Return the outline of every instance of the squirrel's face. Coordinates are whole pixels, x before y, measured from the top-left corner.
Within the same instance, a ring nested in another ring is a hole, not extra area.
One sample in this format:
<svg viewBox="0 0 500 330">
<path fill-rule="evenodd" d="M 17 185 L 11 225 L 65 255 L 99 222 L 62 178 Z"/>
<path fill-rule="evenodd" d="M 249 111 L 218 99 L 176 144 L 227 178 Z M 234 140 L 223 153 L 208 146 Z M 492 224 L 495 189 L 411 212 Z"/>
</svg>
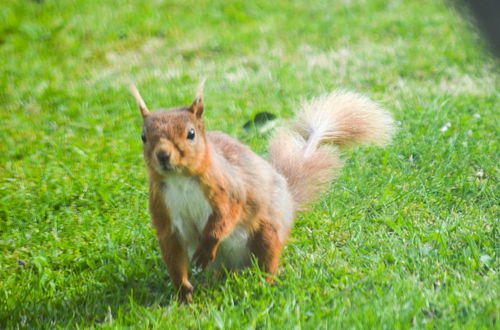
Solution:
<svg viewBox="0 0 500 330">
<path fill-rule="evenodd" d="M 203 111 L 203 106 L 201 95 L 198 95 L 191 106 L 187 107 L 180 107 L 169 109 L 163 109 L 151 112 L 147 108 L 144 102 L 135 88 L 132 91 L 138 102 L 144 120 L 144 124 L 141 138 L 142 138 L 144 149 L 144 158 L 149 169 L 160 176 L 165 176 L 171 173 L 181 173 L 187 175 L 194 175 L 201 172 L 208 164 L 208 153 L 204 128 L 201 118 Z"/>
<path fill-rule="evenodd" d="M 201 120 L 186 107 L 182 107 L 166 110 L 160 110 L 152 112 L 144 118 L 144 124 L 142 134 L 142 139 L 144 147 L 144 155 L 146 163 L 150 169 L 161 175 L 166 175 L 171 172 L 178 172 L 186 174 L 193 174 L 201 170 L 204 166 L 206 155 L 206 140 L 204 126 Z"/>
</svg>

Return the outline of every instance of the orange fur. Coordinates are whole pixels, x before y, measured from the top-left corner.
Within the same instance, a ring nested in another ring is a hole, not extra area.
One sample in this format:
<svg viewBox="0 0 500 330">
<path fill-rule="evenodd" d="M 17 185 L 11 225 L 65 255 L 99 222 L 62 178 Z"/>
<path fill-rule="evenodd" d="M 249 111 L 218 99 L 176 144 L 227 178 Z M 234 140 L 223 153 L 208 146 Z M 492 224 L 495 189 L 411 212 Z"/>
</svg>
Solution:
<svg viewBox="0 0 500 330">
<path fill-rule="evenodd" d="M 177 289 L 182 300 L 188 302 L 192 301 L 192 294 L 193 288 L 188 279 L 188 258 L 185 250 L 177 238 L 172 232 L 171 227 L 171 223 L 167 209 L 161 197 L 161 189 L 158 185 L 159 180 L 151 180 L 150 185 L 150 202 L 149 207 L 152 219 L 153 226 L 156 230 L 162 256 L 174 284 Z M 151 176 L 156 175 L 151 172 Z"/>
<path fill-rule="evenodd" d="M 192 105 L 150 112 L 136 88 L 131 89 L 137 101 L 144 120 L 143 136 L 145 161 L 147 166 L 150 189 L 150 209 L 153 225 L 156 230 L 163 257 L 174 285 L 183 301 L 190 302 L 193 289 L 188 279 L 189 260 L 200 268 L 225 266 L 229 268 L 247 267 L 251 262 L 251 255 L 255 256 L 263 269 L 273 276 L 277 272 L 279 256 L 291 230 L 295 211 L 304 210 L 327 186 L 341 167 L 338 151 L 332 145 L 345 146 L 354 143 L 370 142 L 381 144 L 389 138 L 392 131 L 392 120 L 389 115 L 363 96 L 351 93 L 336 93 L 314 100 L 303 107 L 290 127 L 278 129 L 270 144 L 268 162 L 234 139 L 220 132 L 205 132 L 202 116 L 204 111 L 201 83 Z"/>
</svg>

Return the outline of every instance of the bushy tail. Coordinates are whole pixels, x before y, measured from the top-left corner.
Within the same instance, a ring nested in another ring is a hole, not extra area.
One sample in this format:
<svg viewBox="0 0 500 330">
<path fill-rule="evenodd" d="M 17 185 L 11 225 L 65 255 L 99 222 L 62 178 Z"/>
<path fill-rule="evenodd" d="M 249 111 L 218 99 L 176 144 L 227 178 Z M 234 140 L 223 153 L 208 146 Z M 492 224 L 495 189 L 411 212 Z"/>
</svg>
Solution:
<svg viewBox="0 0 500 330">
<path fill-rule="evenodd" d="M 357 144 L 372 143 L 378 145 L 384 145 L 389 141 L 394 130 L 392 115 L 364 96 L 349 92 L 334 92 L 328 95 L 314 99 L 303 105 L 290 126 L 278 128 L 269 145 L 269 155 L 271 164 L 287 179 L 289 188 L 293 196 L 296 210 L 303 210 L 323 192 L 327 189 L 328 185 L 336 176 L 342 165 L 337 147 L 344 147 Z"/>
</svg>

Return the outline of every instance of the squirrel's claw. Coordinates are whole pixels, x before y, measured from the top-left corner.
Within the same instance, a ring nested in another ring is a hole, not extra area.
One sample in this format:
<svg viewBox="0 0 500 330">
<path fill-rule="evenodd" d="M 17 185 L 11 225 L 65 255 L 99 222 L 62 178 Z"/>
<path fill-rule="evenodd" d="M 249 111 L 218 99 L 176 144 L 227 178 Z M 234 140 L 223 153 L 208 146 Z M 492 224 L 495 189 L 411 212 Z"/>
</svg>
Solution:
<svg viewBox="0 0 500 330">
<path fill-rule="evenodd" d="M 208 251 L 200 246 L 196 251 L 193 256 L 193 261 L 196 267 L 201 268 L 199 269 L 205 270 L 210 262 L 214 260 L 215 256 L 215 253 L 211 253 L 211 251 Z"/>
<path fill-rule="evenodd" d="M 184 284 L 183 284 L 179 290 L 178 295 L 180 302 L 183 303 L 188 304 L 192 302 L 192 293 L 194 290 L 193 286 L 188 282 Z"/>
</svg>

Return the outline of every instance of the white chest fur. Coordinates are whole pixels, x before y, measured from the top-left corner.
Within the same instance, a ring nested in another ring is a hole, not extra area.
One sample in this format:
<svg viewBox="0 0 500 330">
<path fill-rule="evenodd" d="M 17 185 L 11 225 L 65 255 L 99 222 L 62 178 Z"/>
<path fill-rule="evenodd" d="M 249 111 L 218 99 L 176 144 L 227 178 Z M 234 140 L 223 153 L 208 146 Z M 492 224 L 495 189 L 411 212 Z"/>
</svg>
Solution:
<svg viewBox="0 0 500 330">
<path fill-rule="evenodd" d="M 199 239 L 201 233 L 208 219 L 212 212 L 212 209 L 200 188 L 198 182 L 193 178 L 178 175 L 174 175 L 169 177 L 165 184 L 165 201 L 170 213 L 173 229 L 177 233 L 188 249 L 190 256 L 194 253 L 195 246 Z"/>
<path fill-rule="evenodd" d="M 179 175 L 171 175 L 165 182 L 165 188 L 164 192 L 166 204 L 169 210 L 173 229 L 179 236 L 183 244 L 186 249 L 190 259 L 198 246 L 201 234 L 209 218 L 212 213 L 212 209 L 199 184 L 195 178 L 187 177 Z M 237 225 L 233 232 L 222 241 L 218 249 L 216 258 L 211 267 L 218 267 L 222 264 L 229 268 L 238 268 L 247 265 L 250 261 L 250 253 L 247 246 L 248 238 L 248 234 L 242 226 Z"/>
</svg>

